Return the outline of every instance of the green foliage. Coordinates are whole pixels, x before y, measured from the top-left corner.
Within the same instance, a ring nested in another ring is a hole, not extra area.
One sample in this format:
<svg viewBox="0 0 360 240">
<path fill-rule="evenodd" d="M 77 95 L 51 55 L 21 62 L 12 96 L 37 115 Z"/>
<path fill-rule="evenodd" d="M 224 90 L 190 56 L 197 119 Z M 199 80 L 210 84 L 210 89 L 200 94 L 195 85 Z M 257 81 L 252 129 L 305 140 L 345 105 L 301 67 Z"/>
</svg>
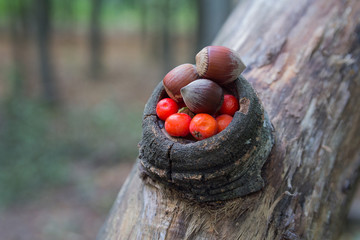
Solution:
<svg viewBox="0 0 360 240">
<path fill-rule="evenodd" d="M 31 198 L 43 190 L 69 182 L 69 168 L 71 162 L 84 161 L 90 164 L 112 164 L 119 161 L 134 160 L 138 153 L 137 144 L 141 136 L 141 113 L 142 109 L 134 110 L 125 109 L 110 100 L 92 108 L 84 109 L 73 108 L 68 111 L 61 109 L 54 110 L 38 101 L 16 97 L 2 102 L 0 106 L 0 191 L 0 207 L 12 202 Z"/>
<path fill-rule="evenodd" d="M 1 191 L 0 198 L 0 204 L 3 205 L 11 202 L 17 199 L 25 199 L 35 196 L 37 192 L 41 189 L 61 183 L 66 180 L 66 160 L 64 157 L 64 151 L 48 133 L 49 124 L 47 121 L 50 113 L 46 106 L 39 103 L 20 98 L 10 99 L 1 103 L 0 151 L 0 187 Z"/>
<path fill-rule="evenodd" d="M 62 137 L 68 141 L 71 145 L 72 152 L 81 158 L 93 162 L 102 164 L 110 164 L 122 160 L 132 160 L 137 156 L 138 152 L 137 145 L 141 136 L 141 129 L 142 109 L 138 107 L 132 108 L 126 108 L 109 100 L 90 108 L 82 109 L 76 108 L 70 109 L 65 120 L 69 131 L 67 135 Z"/>
<path fill-rule="evenodd" d="M 3 18 L 8 18 L 12 16 L 16 16 L 20 14 L 22 12 L 20 11 L 25 11 L 29 9 L 31 5 L 32 0 L 0 0 L 0 19 Z"/>
<path fill-rule="evenodd" d="M 163 16 L 163 11 L 162 7 L 166 0 L 141 0 L 135 1 L 131 0 L 103 0 L 103 5 L 101 15 L 101 21 L 105 29 L 121 29 L 138 31 L 142 27 L 141 24 L 146 21 L 148 31 L 156 31 L 159 26 L 159 18 Z M 52 4 L 52 18 L 55 28 L 60 28 L 65 27 L 85 29 L 89 27 L 92 4 L 91 0 L 50 0 Z M 178 33 L 180 32 L 193 31 L 196 26 L 196 5 L 194 1 L 188 0 L 182 1 L 170 1 L 171 4 L 170 15 L 173 19 L 174 26 L 173 30 Z M 16 19 L 27 18 L 27 21 L 31 22 L 33 18 L 36 0 L 0 0 L 0 26 L 5 24 L 6 26 L 11 19 Z M 161 19 L 162 22 L 167 20 Z"/>
</svg>

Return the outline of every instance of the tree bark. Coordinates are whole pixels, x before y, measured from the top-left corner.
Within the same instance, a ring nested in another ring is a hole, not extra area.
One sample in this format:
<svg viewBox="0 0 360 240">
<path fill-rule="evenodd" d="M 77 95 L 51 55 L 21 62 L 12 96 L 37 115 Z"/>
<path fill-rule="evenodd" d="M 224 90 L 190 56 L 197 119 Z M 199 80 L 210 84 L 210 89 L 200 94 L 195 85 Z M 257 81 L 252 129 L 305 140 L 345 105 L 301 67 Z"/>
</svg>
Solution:
<svg viewBox="0 0 360 240">
<path fill-rule="evenodd" d="M 197 203 L 180 198 L 171 190 L 152 180 L 143 181 L 139 176 L 138 165 L 135 166 L 121 190 L 105 224 L 99 234 L 97 239 L 314 239 L 337 239 L 341 231 L 341 227 L 347 214 L 349 204 L 359 179 L 360 161 L 360 114 L 358 105 L 360 101 L 360 2 L 356 0 L 336 0 L 300 1 L 280 0 L 274 1 L 262 0 L 241 2 L 219 33 L 213 44 L 227 46 L 239 52 L 248 67 L 243 75 L 255 88 L 275 128 L 275 145 L 267 162 L 263 168 L 262 175 L 266 182 L 264 189 L 255 193 L 223 203 L 209 205 Z"/>
</svg>

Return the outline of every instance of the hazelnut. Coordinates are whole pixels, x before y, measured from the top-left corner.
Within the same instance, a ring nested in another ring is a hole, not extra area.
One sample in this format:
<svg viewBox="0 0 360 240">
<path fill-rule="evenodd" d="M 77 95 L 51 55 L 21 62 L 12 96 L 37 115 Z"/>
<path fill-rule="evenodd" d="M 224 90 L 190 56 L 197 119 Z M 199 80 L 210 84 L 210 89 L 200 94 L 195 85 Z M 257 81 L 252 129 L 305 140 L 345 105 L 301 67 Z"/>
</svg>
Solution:
<svg viewBox="0 0 360 240">
<path fill-rule="evenodd" d="M 166 74 L 166 75 L 163 80 L 163 84 L 166 91 L 170 98 L 171 98 L 177 102 L 183 102 L 182 97 L 180 91 L 180 89 L 188 84 L 193 81 L 199 78 L 198 74 L 197 73 L 195 65 L 186 63 L 188 64 L 183 64 L 176 67 Z"/>
<path fill-rule="evenodd" d="M 214 114 L 218 111 L 222 104 L 224 95 L 222 89 L 219 85 L 212 81 L 207 79 L 199 79 L 192 82 L 181 89 L 181 94 L 186 105 L 192 112 L 197 113 L 203 113 Z"/>
<path fill-rule="evenodd" d="M 200 51 L 196 56 L 196 68 L 198 73 L 201 78 L 211 79 L 219 84 L 226 84 L 231 82 L 235 80 L 241 73 L 246 67 L 239 57 L 238 53 L 226 47 L 222 46 L 207 46 Z"/>
</svg>

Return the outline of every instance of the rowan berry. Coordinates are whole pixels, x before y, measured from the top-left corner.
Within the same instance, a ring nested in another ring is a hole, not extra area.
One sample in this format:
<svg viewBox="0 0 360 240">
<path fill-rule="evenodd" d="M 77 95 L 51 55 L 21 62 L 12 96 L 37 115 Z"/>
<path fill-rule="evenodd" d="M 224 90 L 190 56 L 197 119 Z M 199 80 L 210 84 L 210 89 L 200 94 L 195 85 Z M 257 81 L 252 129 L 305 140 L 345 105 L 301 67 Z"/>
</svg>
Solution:
<svg viewBox="0 0 360 240">
<path fill-rule="evenodd" d="M 221 107 L 219 111 L 221 115 L 222 114 L 227 114 L 231 116 L 234 116 L 235 112 L 239 110 L 239 103 L 236 97 L 232 95 L 226 94 L 224 95 L 224 99 Z"/>
<path fill-rule="evenodd" d="M 189 126 L 190 132 L 195 139 L 200 140 L 208 138 L 216 134 L 218 126 L 216 121 L 215 118 L 208 114 L 204 113 L 200 113 L 196 115 L 195 115 L 191 121 Z"/>
<path fill-rule="evenodd" d="M 169 98 L 165 98 L 161 100 L 160 100 L 157 105 L 156 108 L 156 112 L 158 116 L 161 120 L 165 120 L 171 115 L 177 112 L 178 110 L 178 106 L 176 102 L 173 99 Z"/>
<path fill-rule="evenodd" d="M 165 121 L 165 129 L 169 135 L 176 137 L 184 137 L 188 135 L 189 133 L 189 126 L 191 121 L 191 117 L 188 115 L 184 113 L 177 113 L 170 115 Z"/>
<path fill-rule="evenodd" d="M 230 123 L 232 121 L 233 117 L 227 114 L 223 114 L 221 115 L 217 117 L 216 116 L 216 120 L 218 125 L 218 132 L 220 132 L 226 128 Z"/>
</svg>

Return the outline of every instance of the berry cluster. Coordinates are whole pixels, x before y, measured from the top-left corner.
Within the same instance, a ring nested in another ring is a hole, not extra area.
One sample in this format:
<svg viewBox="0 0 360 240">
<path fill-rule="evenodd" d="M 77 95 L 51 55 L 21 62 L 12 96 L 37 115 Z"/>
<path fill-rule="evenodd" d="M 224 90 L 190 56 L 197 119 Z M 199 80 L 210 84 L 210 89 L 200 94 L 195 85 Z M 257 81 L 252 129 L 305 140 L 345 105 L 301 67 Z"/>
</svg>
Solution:
<svg viewBox="0 0 360 240">
<path fill-rule="evenodd" d="M 164 87 L 169 97 L 160 100 L 157 105 L 156 110 L 157 114 L 160 119 L 165 121 L 165 129 L 169 135 L 176 137 L 184 137 L 191 136 L 197 140 L 201 140 L 212 136 L 224 130 L 231 122 L 235 112 L 239 110 L 239 101 L 233 94 L 225 93 L 223 87 L 236 80 L 245 67 L 235 52 L 228 48 L 220 46 L 208 46 L 199 52 L 196 56 L 196 66 L 191 64 L 183 64 L 173 69 L 164 77 L 163 82 Z"/>
<path fill-rule="evenodd" d="M 224 100 L 219 111 L 216 115 L 211 115 L 207 113 L 202 113 L 194 114 L 185 107 L 179 109 L 179 105 L 172 98 L 165 98 L 159 101 L 156 108 L 157 115 L 160 119 L 165 121 L 165 129 L 169 135 L 176 137 L 185 137 L 191 134 L 195 139 L 200 140 L 210 137 L 224 130 L 231 122 L 235 113 L 239 108 L 238 100 L 232 95 L 224 94 Z"/>
</svg>

